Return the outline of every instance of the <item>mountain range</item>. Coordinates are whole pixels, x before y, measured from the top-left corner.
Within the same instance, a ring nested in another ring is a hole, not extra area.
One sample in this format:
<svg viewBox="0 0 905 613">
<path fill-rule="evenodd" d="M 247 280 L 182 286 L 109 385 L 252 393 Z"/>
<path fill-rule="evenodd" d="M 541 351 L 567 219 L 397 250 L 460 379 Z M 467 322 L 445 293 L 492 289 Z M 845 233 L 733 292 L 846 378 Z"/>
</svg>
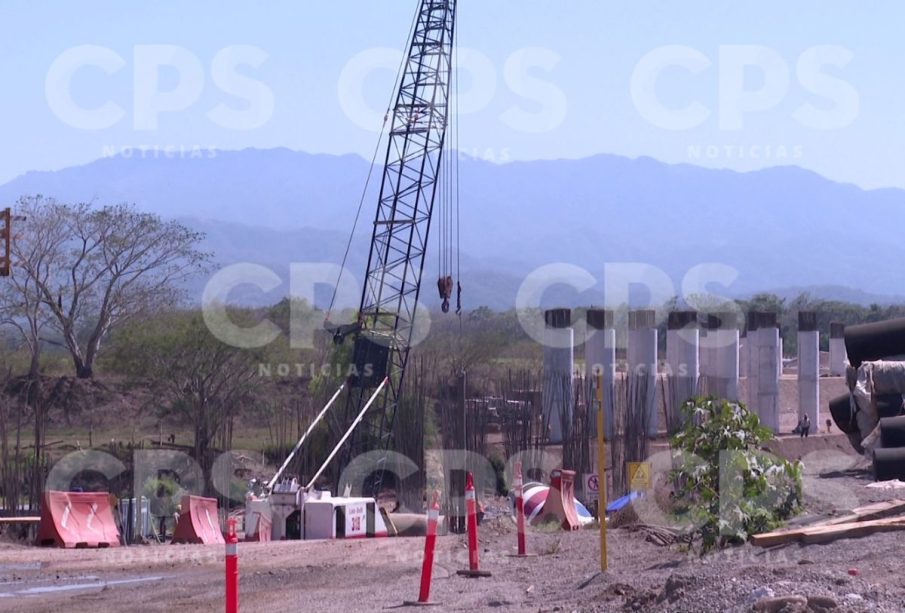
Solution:
<svg viewBox="0 0 905 613">
<path fill-rule="evenodd" d="M 688 273 L 701 263 L 719 263 L 737 270 L 737 277 L 728 287 L 712 286 L 714 292 L 737 297 L 760 291 L 807 291 L 819 297 L 864 303 L 900 301 L 905 294 L 905 277 L 899 268 L 905 260 L 905 189 L 866 190 L 833 181 L 797 167 L 786 166 L 745 173 L 605 155 L 576 160 L 550 160 L 497 164 L 460 155 L 459 167 L 462 279 L 466 306 L 512 307 L 525 275 L 539 267 L 559 263 L 581 267 L 598 282 L 583 293 L 561 286 L 545 294 L 544 304 L 600 304 L 603 300 L 604 267 L 607 263 L 642 262 L 667 275 L 677 293 Z M 253 262 L 267 266 L 285 279 L 291 262 L 342 262 L 360 200 L 364 205 L 346 265 L 353 277 L 363 277 L 378 180 L 362 197 L 369 166 L 361 157 L 316 155 L 282 149 L 238 151 L 217 151 L 197 157 L 150 155 L 117 156 L 57 171 L 29 172 L 0 187 L 0 201 L 13 202 L 22 195 L 40 194 L 66 201 L 133 202 L 139 209 L 178 219 L 206 234 L 204 248 L 212 252 L 218 264 Z M 433 305 L 436 254 L 429 254 L 425 268 L 426 304 Z M 247 291 L 239 301 L 264 301 L 286 292 L 286 286 L 265 297 Z M 631 299 L 643 301 L 645 292 L 634 290 Z"/>
</svg>

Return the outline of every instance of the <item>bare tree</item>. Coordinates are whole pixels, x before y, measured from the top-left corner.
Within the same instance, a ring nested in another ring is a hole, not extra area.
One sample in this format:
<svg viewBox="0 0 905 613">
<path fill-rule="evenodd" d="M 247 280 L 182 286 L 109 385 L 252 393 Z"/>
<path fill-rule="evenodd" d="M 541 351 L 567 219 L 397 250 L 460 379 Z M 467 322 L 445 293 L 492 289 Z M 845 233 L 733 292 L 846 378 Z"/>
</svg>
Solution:
<svg viewBox="0 0 905 613">
<path fill-rule="evenodd" d="M 77 377 L 90 379 L 103 340 L 113 325 L 158 307 L 176 303 L 179 297 L 178 282 L 203 269 L 209 257 L 197 248 L 202 235 L 174 221 L 165 221 L 156 215 L 138 212 L 130 205 L 122 204 L 95 208 L 87 204 L 68 205 L 38 196 L 20 199 L 18 212 L 27 218 L 21 235 L 14 240 L 17 265 L 28 279 L 72 358 Z M 28 247 L 40 241 L 39 247 Z"/>
<path fill-rule="evenodd" d="M 11 274 L 8 280 L 0 286 L 0 323 L 8 325 L 18 333 L 30 356 L 29 379 L 37 379 L 40 369 L 40 357 L 46 331 L 51 323 L 52 315 L 45 305 L 41 287 L 49 284 L 54 276 L 63 252 L 67 234 L 63 217 L 48 217 L 41 223 L 35 223 L 25 232 L 18 232 L 18 226 L 13 228 L 13 239 L 11 243 Z"/>
</svg>

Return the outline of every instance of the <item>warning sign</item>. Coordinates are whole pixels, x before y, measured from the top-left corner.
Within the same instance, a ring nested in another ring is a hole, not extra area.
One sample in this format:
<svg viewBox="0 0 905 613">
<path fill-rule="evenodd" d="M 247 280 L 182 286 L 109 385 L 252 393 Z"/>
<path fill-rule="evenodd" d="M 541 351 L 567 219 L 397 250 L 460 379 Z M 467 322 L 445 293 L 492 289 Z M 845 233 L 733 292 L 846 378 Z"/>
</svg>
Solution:
<svg viewBox="0 0 905 613">
<path fill-rule="evenodd" d="M 367 513 L 366 502 L 348 504 L 344 506 L 345 520 L 345 533 L 337 536 L 348 538 L 366 536 L 367 528 Z"/>
<path fill-rule="evenodd" d="M 595 473 L 585 474 L 584 481 L 584 491 L 586 495 L 599 494 L 599 475 Z"/>
<path fill-rule="evenodd" d="M 628 474 L 628 478 L 630 490 L 635 491 L 645 491 L 651 488 L 650 464 L 647 462 L 627 462 Z"/>
</svg>

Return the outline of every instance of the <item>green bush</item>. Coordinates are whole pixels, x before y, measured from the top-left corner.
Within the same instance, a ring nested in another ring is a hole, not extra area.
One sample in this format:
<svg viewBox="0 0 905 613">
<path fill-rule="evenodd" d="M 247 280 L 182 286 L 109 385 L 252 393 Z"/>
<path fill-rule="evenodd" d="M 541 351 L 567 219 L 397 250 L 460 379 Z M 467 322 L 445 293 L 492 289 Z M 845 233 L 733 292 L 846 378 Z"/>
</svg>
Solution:
<svg viewBox="0 0 905 613">
<path fill-rule="evenodd" d="M 759 449 L 762 444 L 773 437 L 772 432 L 760 424 L 759 418 L 742 404 L 708 398 L 689 401 L 683 408 L 685 428 L 672 437 L 672 448 L 684 452 L 685 457 L 673 471 L 677 503 L 696 527 L 702 553 L 731 544 L 745 542 L 749 535 L 774 529 L 799 511 L 802 497 L 800 462 L 791 463 Z"/>
<path fill-rule="evenodd" d="M 159 516 L 172 517 L 185 492 L 182 487 L 171 478 L 162 477 L 160 478 L 149 478 L 143 486 L 141 495 L 149 499 L 150 503 L 150 511 L 152 515 Z"/>
</svg>

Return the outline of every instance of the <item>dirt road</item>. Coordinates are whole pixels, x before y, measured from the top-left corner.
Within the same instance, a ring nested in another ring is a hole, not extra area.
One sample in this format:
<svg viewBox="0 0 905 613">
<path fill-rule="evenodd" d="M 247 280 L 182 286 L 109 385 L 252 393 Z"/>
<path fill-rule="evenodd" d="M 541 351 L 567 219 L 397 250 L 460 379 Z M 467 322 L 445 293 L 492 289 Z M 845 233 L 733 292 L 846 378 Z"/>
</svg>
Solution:
<svg viewBox="0 0 905 613">
<path fill-rule="evenodd" d="M 753 603 L 765 595 L 826 598 L 841 611 L 905 611 L 905 575 L 902 571 L 905 531 L 816 545 L 792 545 L 766 550 L 746 545 L 701 558 L 678 546 L 664 547 L 647 541 L 645 532 L 616 529 L 609 532 L 610 571 L 598 578 L 598 533 L 590 530 L 570 533 L 531 530 L 528 549 L 538 557 L 523 560 L 510 557 L 517 543 L 511 518 L 487 521 L 481 530 L 481 567 L 494 573 L 490 579 L 463 579 L 454 572 L 468 566 L 464 536 L 448 536 L 439 538 L 432 597 L 442 611 L 750 611 Z M 87 611 L 94 613 L 121 611 L 223 611 L 223 547 L 155 545 L 99 550 L 41 549 L 20 544 L 0 543 L 0 611 L 30 612 Z M 242 611 L 375 611 L 397 606 L 417 596 L 424 540 L 420 538 L 319 542 L 290 542 L 240 545 L 241 593 Z M 785 449 L 794 456 L 805 455 L 805 510 L 812 515 L 833 514 L 876 501 L 905 496 L 905 492 L 868 489 L 872 479 L 868 471 L 850 466 L 858 460 L 841 453 L 838 440 L 791 441 L 799 447 Z M 787 611 L 821 610 L 793 607 Z"/>
<path fill-rule="evenodd" d="M 905 546 L 903 533 L 887 534 L 817 546 L 793 545 L 769 551 L 746 546 L 703 558 L 647 542 L 643 533 L 617 529 L 610 532 L 610 572 L 593 580 L 598 565 L 597 532 L 558 533 L 533 532 L 528 544 L 537 557 L 523 560 L 507 557 L 516 544 L 509 520 L 499 520 L 486 526 L 482 535 L 482 568 L 492 571 L 492 578 L 475 580 L 457 577 L 455 571 L 466 566 L 464 539 L 453 535 L 439 540 L 432 596 L 444 611 L 749 611 L 758 594 L 793 595 L 830 598 L 843 611 L 905 611 L 905 583 L 901 571 L 901 552 Z M 0 610 L 23 612 L 89 611 L 95 613 L 118 611 L 219 611 L 223 608 L 222 547 L 184 546 L 150 546 L 103 550 L 63 551 L 4 544 L 0 549 Z M 373 611 L 394 607 L 417 596 L 423 539 L 410 539 L 242 544 L 240 551 L 242 611 Z"/>
</svg>

